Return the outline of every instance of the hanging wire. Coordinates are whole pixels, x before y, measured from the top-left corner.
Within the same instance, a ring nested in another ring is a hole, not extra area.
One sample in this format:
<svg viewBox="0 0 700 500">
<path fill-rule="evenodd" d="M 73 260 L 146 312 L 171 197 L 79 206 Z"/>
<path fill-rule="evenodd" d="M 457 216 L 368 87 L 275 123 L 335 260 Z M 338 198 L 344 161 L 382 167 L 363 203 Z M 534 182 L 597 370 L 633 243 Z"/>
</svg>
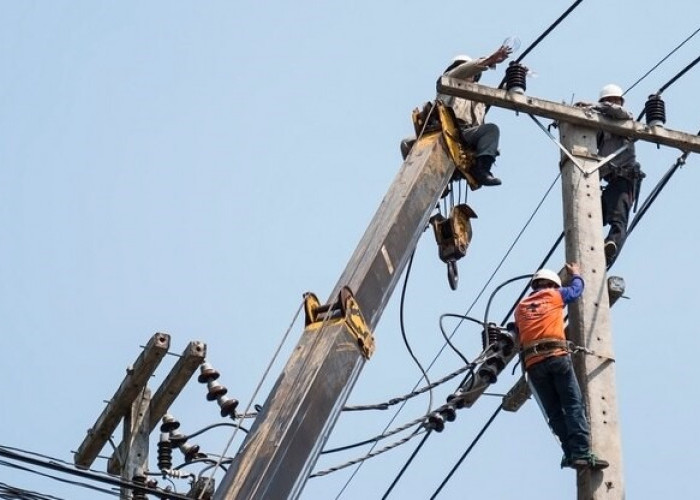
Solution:
<svg viewBox="0 0 700 500">
<path fill-rule="evenodd" d="M 624 91 L 623 96 L 629 92 L 642 81 L 650 74 L 659 66 L 697 34 L 700 30 L 700 28 L 698 28 L 689 36 L 678 45 L 672 50 L 641 77 L 631 85 L 628 89 Z"/>
<path fill-rule="evenodd" d="M 427 386 L 412 391 L 402 396 L 394 398 L 386 402 L 375 404 L 361 405 L 345 406 L 342 411 L 383 410 L 412 398 L 432 389 L 452 379 L 468 370 L 472 369 L 477 362 L 476 360 L 475 362 L 469 363 L 436 381 Z"/>
<path fill-rule="evenodd" d="M 430 380 L 426 371 L 415 355 L 411 347 L 406 334 L 404 318 L 405 308 L 405 299 L 408 283 L 415 254 L 415 249 L 411 255 L 408 263 L 405 275 L 400 298 L 400 308 L 399 313 L 401 334 L 405 347 L 422 374 L 422 377 L 425 381 L 427 386 L 430 387 L 428 405 L 428 413 L 431 411 L 433 403 L 433 394 Z"/>
<path fill-rule="evenodd" d="M 461 358 L 465 365 L 469 365 L 471 363 L 467 359 L 456 346 L 454 346 L 450 338 L 445 331 L 443 324 L 443 319 L 447 317 L 459 318 L 461 320 L 467 320 L 475 322 L 479 324 L 483 329 L 484 325 L 478 320 L 469 316 L 447 313 L 440 315 L 439 321 L 439 325 L 441 333 L 445 341 L 456 354 Z"/>
</svg>

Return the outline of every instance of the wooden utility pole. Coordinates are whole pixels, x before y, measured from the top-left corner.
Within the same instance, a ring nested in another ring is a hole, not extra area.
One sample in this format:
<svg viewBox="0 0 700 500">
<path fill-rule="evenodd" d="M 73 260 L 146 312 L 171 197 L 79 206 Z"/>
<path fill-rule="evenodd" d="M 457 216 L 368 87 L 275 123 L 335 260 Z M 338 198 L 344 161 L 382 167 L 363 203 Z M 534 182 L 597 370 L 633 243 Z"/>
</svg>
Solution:
<svg viewBox="0 0 700 500">
<path fill-rule="evenodd" d="M 578 262 L 586 285 L 582 297 L 577 301 L 569 305 L 569 340 L 598 354 L 573 356 L 590 424 L 592 448 L 597 455 L 609 461 L 610 466 L 603 471 L 583 470 L 577 472 L 577 488 L 579 500 L 621 499 L 625 498 L 620 434 L 617 405 L 613 349 L 603 236 L 599 176 L 595 168 L 597 164 L 596 130 L 561 122 L 560 127 L 561 144 L 574 156 L 562 155 L 562 189 L 567 262 Z"/>
<path fill-rule="evenodd" d="M 149 419 L 149 406 L 151 402 L 151 390 L 145 386 L 137 399 L 133 401 L 130 410 L 124 418 L 123 429 L 123 442 L 125 446 L 126 456 L 122 457 L 120 476 L 127 482 L 134 481 L 136 477 L 140 477 L 145 485 L 145 473 L 148 469 L 149 433 L 148 425 Z M 131 500 L 133 490 L 130 488 L 121 487 L 120 500 Z"/>
</svg>

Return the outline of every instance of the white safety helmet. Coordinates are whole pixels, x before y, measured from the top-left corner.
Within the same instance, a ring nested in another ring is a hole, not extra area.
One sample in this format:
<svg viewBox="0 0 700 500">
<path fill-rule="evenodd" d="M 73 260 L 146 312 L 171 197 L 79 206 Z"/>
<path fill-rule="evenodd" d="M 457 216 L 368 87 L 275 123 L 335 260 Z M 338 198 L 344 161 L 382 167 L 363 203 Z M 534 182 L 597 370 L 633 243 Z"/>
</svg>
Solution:
<svg viewBox="0 0 700 500">
<path fill-rule="evenodd" d="M 470 56 L 462 54 L 455 56 L 452 61 L 452 63 L 461 62 L 470 62 L 473 60 Z"/>
<path fill-rule="evenodd" d="M 552 270 L 546 269 L 540 269 L 532 276 L 531 284 L 538 280 L 546 280 L 552 282 L 558 286 L 556 287 L 561 287 L 561 280 L 558 274 Z"/>
<path fill-rule="evenodd" d="M 623 91 L 621 87 L 615 84 L 606 84 L 601 90 L 599 96 L 599 101 L 605 98 L 612 97 L 616 97 L 621 99 L 624 101 L 623 95 Z"/>
</svg>

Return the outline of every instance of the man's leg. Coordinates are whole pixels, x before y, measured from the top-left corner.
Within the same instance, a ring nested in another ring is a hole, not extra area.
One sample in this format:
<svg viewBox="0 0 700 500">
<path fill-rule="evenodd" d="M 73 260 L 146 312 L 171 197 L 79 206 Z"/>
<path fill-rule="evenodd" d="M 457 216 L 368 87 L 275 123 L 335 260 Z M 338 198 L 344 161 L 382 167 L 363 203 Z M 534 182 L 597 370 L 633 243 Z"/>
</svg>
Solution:
<svg viewBox="0 0 700 500">
<path fill-rule="evenodd" d="M 476 163 L 472 171 L 475 178 L 480 184 L 490 186 L 502 184 L 500 180 L 492 175 L 491 168 L 498 153 L 498 144 L 500 136 L 500 132 L 496 124 L 489 123 L 474 127 L 469 127 L 459 128 L 462 138 L 466 145 L 475 151 L 476 159 Z"/>
<path fill-rule="evenodd" d="M 548 420 L 549 426 L 559 440 L 565 458 L 562 463 L 562 466 L 571 459 L 571 452 L 568 441 L 568 433 L 565 418 L 553 378 L 549 368 L 549 363 L 554 358 L 549 358 L 532 365 L 528 370 L 528 376 L 538 399 L 542 406 Z"/>
<path fill-rule="evenodd" d="M 605 241 L 605 248 L 606 260 L 608 265 L 612 263 L 619 253 L 626 239 L 628 222 L 632 202 L 631 197 L 632 182 L 622 177 L 614 177 L 608 184 L 603 191 L 602 195 L 603 213 L 603 222 L 610 225 L 610 229 Z"/>
<path fill-rule="evenodd" d="M 556 391 L 560 400 L 565 417 L 566 433 L 566 440 L 573 457 L 586 456 L 590 451 L 590 436 L 589 425 L 585 413 L 580 388 L 573 369 L 573 365 L 570 356 L 559 356 L 552 359 L 552 369 L 554 376 Z"/>
</svg>

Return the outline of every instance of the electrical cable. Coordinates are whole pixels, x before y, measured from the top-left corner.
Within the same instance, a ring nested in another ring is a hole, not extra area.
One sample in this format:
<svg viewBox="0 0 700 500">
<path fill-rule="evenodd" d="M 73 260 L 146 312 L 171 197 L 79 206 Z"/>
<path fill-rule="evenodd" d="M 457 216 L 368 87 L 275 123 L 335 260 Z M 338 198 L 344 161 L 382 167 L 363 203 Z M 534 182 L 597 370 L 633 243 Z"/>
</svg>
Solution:
<svg viewBox="0 0 700 500">
<path fill-rule="evenodd" d="M 382 500 L 386 500 L 386 499 L 400 479 L 405 471 L 411 463 L 426 441 L 431 434 L 432 430 L 428 430 L 425 434 L 423 438 L 413 452 L 397 475 L 392 482 L 382 497 Z"/>
<path fill-rule="evenodd" d="M 35 491 L 27 490 L 1 482 L 0 483 L 0 499 L 13 500 L 19 499 L 26 500 L 63 500 L 62 498 L 51 495 L 43 494 Z"/>
<path fill-rule="evenodd" d="M 403 444 L 416 435 L 421 433 L 421 429 L 419 428 L 409 436 L 391 444 L 382 449 L 375 452 L 371 452 L 362 457 L 347 462 L 341 465 L 332 467 L 324 470 L 315 472 L 308 477 L 311 478 L 327 475 L 352 465 L 362 463 L 370 458 L 372 458 Z M 363 445 L 375 441 L 375 446 L 377 440 L 381 439 L 408 429 L 418 424 L 424 423 L 430 413 L 428 413 L 398 428 L 394 429 L 390 432 L 379 436 L 366 442 L 353 444 L 330 451 L 341 451 Z"/>
<path fill-rule="evenodd" d="M 191 500 L 190 498 L 142 485 L 123 479 L 119 477 L 97 472 L 89 469 L 85 470 L 68 466 L 62 461 L 58 459 L 52 459 L 49 461 L 44 461 L 26 455 L 33 454 L 33 453 L 22 450 L 22 453 L 15 452 L 16 448 L 0 446 L 0 457 L 4 457 L 9 459 L 27 463 L 37 466 L 46 468 L 63 473 L 78 476 L 87 479 L 122 488 L 127 488 L 138 491 L 161 498 L 169 498 L 173 500 Z"/>
<path fill-rule="evenodd" d="M 514 60 L 514 64 L 519 64 L 522 60 L 562 22 L 583 0 L 577 0 L 541 34 L 525 49 L 519 57 Z M 498 87 L 500 90 L 505 85 L 507 80 L 505 75 Z M 486 107 L 486 114 L 491 106 L 490 105 Z"/>
<path fill-rule="evenodd" d="M 433 404 L 433 395 L 431 383 L 426 371 L 415 355 L 411 347 L 406 334 L 404 321 L 405 305 L 405 300 L 408 282 L 415 254 L 415 249 L 411 255 L 408 262 L 405 275 L 400 297 L 399 319 L 400 323 L 400 330 L 404 344 L 409 354 L 419 369 L 426 383 L 426 386 L 430 387 L 428 405 L 428 412 L 431 411 Z"/>
<path fill-rule="evenodd" d="M 695 59 L 675 75 L 658 90 L 655 95 L 659 96 L 673 84 L 678 80 L 697 64 L 700 60 L 700 56 Z M 639 121 L 643 118 L 646 113 L 646 108 L 638 115 L 637 121 Z"/>
<path fill-rule="evenodd" d="M 463 315 L 451 314 L 442 314 L 439 318 L 439 325 L 441 333 L 445 341 L 460 358 L 464 363 L 465 365 L 469 365 L 470 363 L 466 357 L 461 352 L 452 342 L 445 331 L 443 324 L 443 319 L 446 317 L 456 317 L 462 319 L 470 319 L 474 321 L 478 321 Z"/>
<path fill-rule="evenodd" d="M 689 152 L 685 152 L 680 156 L 679 156 L 669 170 L 664 175 L 650 193 L 642 204 L 631 223 L 628 229 L 627 236 L 629 236 L 652 204 L 677 170 L 685 164 L 688 156 L 689 156 Z M 696 134 L 700 136 L 700 131 Z"/>
<path fill-rule="evenodd" d="M 224 422 L 212 424 L 192 433 L 192 434 L 183 437 L 184 440 L 187 441 L 204 433 L 212 429 L 219 427 L 239 427 L 237 423 Z M 249 429 L 243 428 L 241 425 L 240 430 L 248 434 Z"/>
<path fill-rule="evenodd" d="M 483 323 L 484 327 L 482 334 L 482 339 L 484 343 L 483 347 L 486 349 L 488 342 L 487 333 L 488 319 L 488 315 L 493 299 L 498 292 L 505 286 L 515 281 L 521 280 L 527 278 L 531 278 L 533 274 L 525 274 L 527 275 L 522 275 L 509 279 L 502 283 L 493 291 L 489 297 L 485 310 Z"/>
<path fill-rule="evenodd" d="M 679 72 L 665 84 L 660 88 L 657 94 L 661 94 L 680 78 L 687 72 L 695 66 L 700 60 L 700 56 L 695 59 Z"/>
<path fill-rule="evenodd" d="M 583 0 L 576 0 L 567 10 L 544 31 L 515 61 L 517 63 L 521 62 L 540 42 L 550 34 L 552 30 L 558 26 Z"/>
<path fill-rule="evenodd" d="M 427 431 L 418 429 L 415 432 L 402 439 L 374 452 L 370 452 L 364 456 L 354 460 L 349 461 L 341 465 L 317 472 L 308 477 L 318 477 L 329 474 L 350 466 L 363 463 L 367 460 L 384 453 L 394 448 L 404 444 L 416 436 L 426 432 Z"/>
<path fill-rule="evenodd" d="M 475 363 L 472 362 L 431 383 L 429 386 L 422 387 L 404 395 L 390 399 L 389 401 L 376 404 L 345 406 L 342 411 L 353 411 L 376 410 L 386 410 L 390 407 L 405 401 L 434 388 L 452 379 L 468 370 L 472 369 Z"/>
<path fill-rule="evenodd" d="M 451 478 L 454 473 L 458 468 L 492 423 L 503 408 L 502 404 L 498 406 L 498 407 L 464 453 L 453 467 L 445 478 L 430 498 L 430 500 L 434 500 L 443 488 Z"/>
<path fill-rule="evenodd" d="M 84 488 L 89 489 L 113 496 L 119 496 L 119 492 L 102 488 L 83 482 L 70 480 L 53 475 L 45 473 L 26 467 L 2 460 L 0 460 L 0 465 L 31 473 L 43 477 L 55 480 L 67 484 Z"/>
<path fill-rule="evenodd" d="M 631 85 L 628 89 L 624 91 L 623 96 L 629 92 L 637 85 L 642 81 L 659 66 L 697 34 L 700 30 L 700 28 L 698 28 L 689 36 L 678 45 L 672 50 L 641 77 Z"/>
</svg>

